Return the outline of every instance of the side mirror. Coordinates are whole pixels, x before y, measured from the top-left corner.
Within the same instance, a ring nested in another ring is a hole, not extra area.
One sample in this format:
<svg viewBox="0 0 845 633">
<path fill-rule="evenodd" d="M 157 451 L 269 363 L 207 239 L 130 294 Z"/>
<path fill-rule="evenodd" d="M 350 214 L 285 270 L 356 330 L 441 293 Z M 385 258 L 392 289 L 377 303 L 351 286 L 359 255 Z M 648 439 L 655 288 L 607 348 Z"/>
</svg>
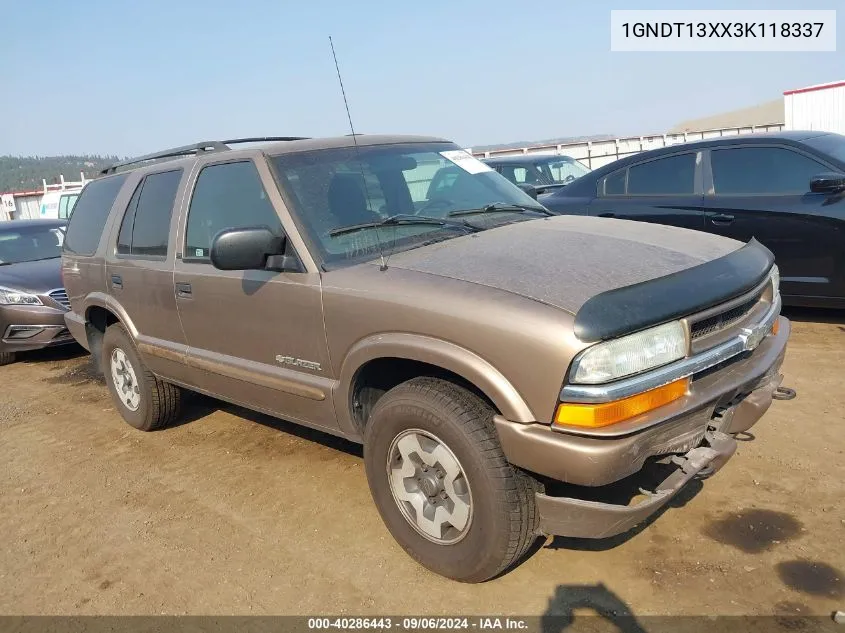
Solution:
<svg viewBox="0 0 845 633">
<path fill-rule="evenodd" d="M 286 242 L 286 238 L 275 235 L 265 227 L 243 227 L 245 228 L 228 229 L 220 232 L 213 239 L 210 250 L 210 261 L 219 270 L 275 270 L 279 271 L 292 270 L 299 271 L 300 267 L 296 258 L 284 254 Z"/>
<path fill-rule="evenodd" d="M 537 200 L 538 194 L 538 189 L 533 185 L 526 183 L 521 183 L 516 185 L 535 200 Z"/>
<path fill-rule="evenodd" d="M 816 193 L 833 193 L 845 190 L 845 174 L 836 172 L 826 172 L 813 177 L 810 182 L 810 191 Z"/>
</svg>

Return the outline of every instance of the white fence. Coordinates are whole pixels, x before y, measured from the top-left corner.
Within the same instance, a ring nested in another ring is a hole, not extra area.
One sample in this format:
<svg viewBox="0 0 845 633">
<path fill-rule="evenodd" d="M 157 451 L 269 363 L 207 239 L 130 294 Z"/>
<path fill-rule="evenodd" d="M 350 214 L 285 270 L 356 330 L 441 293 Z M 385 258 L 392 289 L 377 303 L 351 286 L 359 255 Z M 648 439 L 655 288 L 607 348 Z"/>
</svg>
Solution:
<svg viewBox="0 0 845 633">
<path fill-rule="evenodd" d="M 729 128 L 692 132 L 620 138 L 595 141 L 589 141 L 551 145 L 542 145 L 519 148 L 513 148 L 485 151 L 468 150 L 476 156 L 484 158 L 528 154 L 543 154 L 566 155 L 578 160 L 592 170 L 619 159 L 640 152 L 686 142 L 734 135 L 781 131 L 785 127 L 781 122 L 768 125 Z"/>
</svg>

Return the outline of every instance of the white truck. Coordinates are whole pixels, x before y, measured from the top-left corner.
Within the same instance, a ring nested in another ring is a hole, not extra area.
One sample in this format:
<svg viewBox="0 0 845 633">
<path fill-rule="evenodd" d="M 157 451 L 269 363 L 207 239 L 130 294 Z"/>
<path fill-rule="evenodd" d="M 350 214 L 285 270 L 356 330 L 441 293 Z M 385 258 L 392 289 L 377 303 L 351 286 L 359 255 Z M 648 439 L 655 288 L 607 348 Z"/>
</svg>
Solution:
<svg viewBox="0 0 845 633">
<path fill-rule="evenodd" d="M 77 189 L 61 191 L 51 191 L 46 193 L 42 198 L 40 206 L 40 217 L 50 219 L 68 219 L 72 213 L 73 208 L 81 192 L 81 187 Z"/>
</svg>

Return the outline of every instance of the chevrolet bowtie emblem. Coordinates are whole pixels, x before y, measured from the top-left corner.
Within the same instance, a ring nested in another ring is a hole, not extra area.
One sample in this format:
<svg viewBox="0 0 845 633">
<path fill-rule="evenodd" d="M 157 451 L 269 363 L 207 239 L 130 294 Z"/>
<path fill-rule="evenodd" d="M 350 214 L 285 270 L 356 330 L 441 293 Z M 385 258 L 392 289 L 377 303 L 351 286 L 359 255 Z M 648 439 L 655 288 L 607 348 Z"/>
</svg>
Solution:
<svg viewBox="0 0 845 633">
<path fill-rule="evenodd" d="M 756 348 L 767 334 L 771 326 L 768 324 L 761 324 L 752 328 L 743 328 L 740 335 L 743 341 L 744 349 L 748 351 Z"/>
</svg>

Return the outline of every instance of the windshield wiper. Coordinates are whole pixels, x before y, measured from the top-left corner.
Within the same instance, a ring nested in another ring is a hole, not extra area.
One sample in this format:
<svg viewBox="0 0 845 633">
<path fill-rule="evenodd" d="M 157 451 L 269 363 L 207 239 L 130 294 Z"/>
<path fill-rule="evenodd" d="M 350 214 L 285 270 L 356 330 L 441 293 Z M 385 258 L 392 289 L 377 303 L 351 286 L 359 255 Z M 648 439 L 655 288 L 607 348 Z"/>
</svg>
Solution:
<svg viewBox="0 0 845 633">
<path fill-rule="evenodd" d="M 5 262 L 0 262 L 0 266 L 16 264 L 33 262 L 40 261 L 44 261 L 52 259 L 60 258 L 61 254 L 53 256 L 44 258 L 40 258 L 28 260 L 13 261 Z"/>
<path fill-rule="evenodd" d="M 501 202 L 495 202 L 480 208 L 455 211 L 449 213 L 448 216 L 451 217 L 490 213 L 521 213 L 530 212 L 541 213 L 548 216 L 554 216 L 555 214 L 544 207 L 516 204 Z"/>
<path fill-rule="evenodd" d="M 438 225 L 453 228 L 457 228 L 474 232 L 482 230 L 464 221 L 450 221 L 444 218 L 439 218 L 424 216 L 418 216 L 410 214 L 395 214 L 377 222 L 371 222 L 337 228 L 329 231 L 328 235 L 334 237 L 355 232 L 362 230 L 394 225 Z"/>
</svg>

